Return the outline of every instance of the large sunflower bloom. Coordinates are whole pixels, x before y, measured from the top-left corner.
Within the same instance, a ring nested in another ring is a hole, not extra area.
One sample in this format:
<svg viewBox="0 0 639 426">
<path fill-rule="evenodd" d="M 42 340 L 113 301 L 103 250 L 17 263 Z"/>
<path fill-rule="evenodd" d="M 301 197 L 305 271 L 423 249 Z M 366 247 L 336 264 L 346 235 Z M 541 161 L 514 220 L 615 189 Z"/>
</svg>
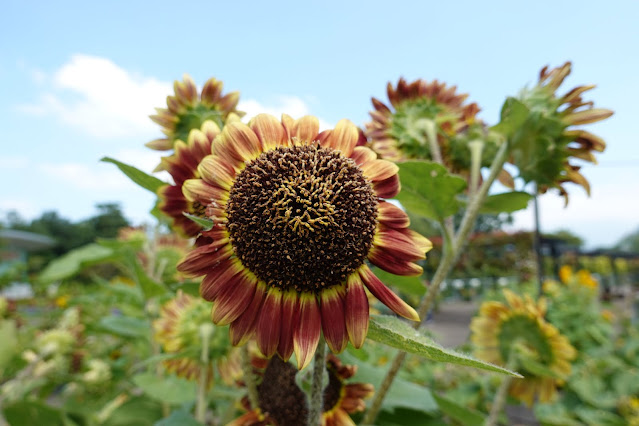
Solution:
<svg viewBox="0 0 639 426">
<path fill-rule="evenodd" d="M 372 150 L 357 145 L 359 134 L 357 127 L 347 120 L 340 121 L 335 129 L 319 133 L 319 121 L 310 115 L 295 121 L 285 114 L 281 121 L 263 113 L 246 125 L 240 122 L 228 123 L 213 145 L 212 154 L 203 159 L 198 168 L 201 179 L 186 180 L 183 187 L 187 199 L 207 206 L 207 216 L 216 223 L 211 230 L 203 232 L 194 249 L 178 267 L 179 271 L 196 276 L 205 275 L 200 290 L 205 299 L 213 302 L 212 319 L 216 324 L 230 324 L 231 341 L 235 345 L 243 344 L 255 334 L 258 347 L 267 358 L 277 353 L 286 361 L 294 351 L 300 368 L 309 364 L 322 332 L 331 350 L 337 353 L 345 348 L 349 340 L 358 348 L 362 346 L 368 330 L 369 310 L 365 288 L 397 314 L 413 320 L 419 320 L 417 313 L 383 284 L 364 263 L 366 259 L 386 271 L 400 275 L 420 275 L 423 269 L 413 262 L 424 258 L 431 245 L 427 239 L 408 229 L 409 219 L 402 210 L 381 199 L 395 196 L 400 188 L 397 165 L 377 158 Z"/>
<path fill-rule="evenodd" d="M 589 132 L 574 126 L 598 122 L 611 116 L 613 111 L 602 108 L 593 108 L 593 101 L 586 102 L 582 97 L 583 93 L 594 88 L 596 85 L 577 86 L 562 96 L 556 93 L 560 86 L 571 71 L 571 63 L 567 62 L 561 66 L 550 70 L 547 66 L 541 70 L 538 82 L 533 88 L 522 91 L 518 98 L 531 112 L 531 116 L 524 126 L 529 129 L 535 129 L 536 133 L 533 140 L 526 138 L 515 144 L 512 154 L 512 161 L 518 168 L 522 177 L 526 182 L 533 181 L 537 182 L 540 194 L 555 187 L 568 203 L 568 194 L 562 183 L 571 182 L 581 186 L 590 194 L 590 184 L 579 171 L 581 167 L 571 163 L 574 158 L 596 164 L 595 152 L 603 152 L 606 146 L 603 139 Z"/>
<path fill-rule="evenodd" d="M 189 134 L 192 129 L 199 129 L 205 121 L 212 120 L 221 128 L 231 115 L 243 116 L 243 113 L 236 110 L 239 99 L 239 92 L 232 92 L 222 96 L 223 83 L 211 77 L 204 85 L 200 94 L 195 83 L 189 75 L 185 74 L 182 81 L 174 81 L 174 95 L 167 96 L 167 108 L 156 108 L 157 115 L 149 116 L 153 121 L 161 126 L 166 137 L 148 142 L 145 146 L 157 150 L 172 150 L 177 140 L 187 140 Z"/>
<path fill-rule="evenodd" d="M 200 330 L 201 325 L 210 323 L 208 305 L 201 300 L 179 291 L 176 297 L 170 300 L 162 306 L 159 318 L 153 322 L 154 338 L 162 347 L 166 354 L 176 354 L 175 358 L 164 360 L 163 364 L 166 370 L 189 380 L 197 380 L 203 367 L 199 358 L 202 345 Z M 213 363 L 217 366 L 217 370 L 222 380 L 227 384 L 231 384 L 241 377 L 241 367 L 236 349 L 231 349 L 226 331 L 216 328 L 209 342 L 209 357 L 213 362 L 208 368 L 208 378 L 206 382 L 210 383 L 213 375 Z"/>
<path fill-rule="evenodd" d="M 175 143 L 175 152 L 171 156 L 163 157 L 158 170 L 165 170 L 173 177 L 174 185 L 165 185 L 159 188 L 157 192 L 160 200 L 158 207 L 160 211 L 170 218 L 172 228 L 185 237 L 194 237 L 200 233 L 202 227 L 182 214 L 187 213 L 198 216 L 204 216 L 204 207 L 201 203 L 188 201 L 183 194 L 182 187 L 186 180 L 199 177 L 198 166 L 201 160 L 211 153 L 211 145 L 216 136 L 220 133 L 220 128 L 211 120 L 203 122 L 201 129 L 194 129 L 190 132 L 186 143 L 180 140 Z"/>
<path fill-rule="evenodd" d="M 243 399 L 243 404 L 249 412 L 230 423 L 229 426 L 261 426 L 272 425 L 283 426 L 304 424 L 308 416 L 308 412 L 305 395 L 297 385 L 295 379 L 296 369 L 290 364 L 275 357 L 270 362 L 262 374 L 263 378 L 258 388 L 259 408 L 251 407 L 247 399 Z M 365 408 L 365 399 L 373 395 L 374 389 L 372 385 L 361 383 L 346 383 L 357 372 L 357 366 L 343 365 L 339 359 L 333 355 L 328 355 L 327 360 L 328 383 L 324 389 L 324 404 L 321 419 L 321 426 L 355 426 L 348 413 L 362 412 Z"/>
<path fill-rule="evenodd" d="M 562 379 L 570 374 L 571 368 L 570 361 L 576 357 L 576 351 L 565 336 L 561 335 L 554 326 L 545 321 L 546 304 L 543 298 L 536 303 L 528 296 L 523 298 L 508 290 L 504 290 L 506 303 L 491 301 L 482 304 L 478 316 L 471 321 L 471 339 L 475 346 L 475 353 L 478 358 L 495 364 L 506 365 L 512 356 L 516 356 L 514 348 L 518 343 L 532 362 L 517 363 L 515 369 L 523 375 L 525 379 L 514 379 L 509 390 L 511 396 L 532 405 L 536 394 L 541 402 L 547 402 L 553 399 L 556 393 L 556 386 L 562 383 Z M 539 368 L 532 372 L 528 369 L 533 363 L 551 371 L 554 377 L 550 377 L 538 374 Z"/>
</svg>

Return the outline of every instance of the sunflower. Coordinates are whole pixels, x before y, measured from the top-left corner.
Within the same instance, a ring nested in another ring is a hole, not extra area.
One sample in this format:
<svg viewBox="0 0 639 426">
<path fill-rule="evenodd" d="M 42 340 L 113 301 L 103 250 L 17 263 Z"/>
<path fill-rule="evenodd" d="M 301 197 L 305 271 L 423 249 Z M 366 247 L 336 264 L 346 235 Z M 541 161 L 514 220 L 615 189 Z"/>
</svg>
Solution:
<svg viewBox="0 0 639 426">
<path fill-rule="evenodd" d="M 547 402 L 554 398 L 557 384 L 563 384 L 562 379 L 568 376 L 571 370 L 570 361 L 576 357 L 576 351 L 570 344 L 567 338 L 560 334 L 558 330 L 544 319 L 546 311 L 546 303 L 544 298 L 535 303 L 529 296 L 523 298 L 508 290 L 503 291 L 507 303 L 488 301 L 481 305 L 479 315 L 471 320 L 471 339 L 475 346 L 475 353 L 477 357 L 488 362 L 503 365 L 512 362 L 511 356 L 515 356 L 516 365 L 514 369 L 523 375 L 525 379 L 514 379 L 509 390 L 511 396 L 532 405 L 536 394 L 541 402 Z"/>
<path fill-rule="evenodd" d="M 606 146 L 603 139 L 589 132 L 574 126 L 598 122 L 611 116 L 613 111 L 602 108 L 594 108 L 593 101 L 586 102 L 582 97 L 583 93 L 594 88 L 596 85 L 578 86 L 561 96 L 555 93 L 571 71 L 571 62 L 566 62 L 562 66 L 552 69 L 545 67 L 541 70 L 538 82 L 533 88 L 523 90 L 517 99 L 527 107 L 530 113 L 528 119 L 520 127 L 527 130 L 519 134 L 527 136 L 514 139 L 511 161 L 518 167 L 521 177 L 527 182 L 536 181 L 540 193 L 544 193 L 551 188 L 556 188 L 568 204 L 568 194 L 563 185 L 567 181 L 581 186 L 590 194 L 589 181 L 579 172 L 580 167 L 570 161 L 576 159 L 596 164 L 595 152 L 603 152 Z"/>
<path fill-rule="evenodd" d="M 154 340 L 159 343 L 166 354 L 176 354 L 175 358 L 164 360 L 163 364 L 166 370 L 189 380 L 198 380 L 202 366 L 200 359 L 202 340 L 200 336 L 200 327 L 204 324 L 210 324 L 209 311 L 208 305 L 199 299 L 179 291 L 176 297 L 170 300 L 162 307 L 159 318 L 153 322 Z M 215 329 L 209 343 L 209 358 L 215 362 L 220 376 L 225 383 L 232 384 L 241 376 L 241 366 L 239 360 L 239 356 L 234 349 L 229 350 L 230 346 L 226 331 L 221 329 Z M 213 367 L 209 365 L 208 378 L 207 380 L 210 384 L 213 374 Z"/>
<path fill-rule="evenodd" d="M 203 298 L 213 302 L 212 319 L 217 324 L 230 324 L 231 341 L 235 345 L 243 344 L 255 334 L 259 349 L 268 359 L 277 352 L 285 361 L 295 352 L 299 368 L 306 367 L 314 353 L 322 331 L 331 351 L 340 353 L 350 340 L 355 347 L 362 347 L 368 330 L 369 308 L 365 288 L 397 314 L 418 321 L 417 313 L 383 284 L 365 263 L 366 259 L 386 271 L 399 275 L 420 275 L 423 269 L 413 262 L 424 258 L 431 245 L 427 239 L 408 229 L 409 221 L 403 210 L 381 199 L 395 196 L 400 188 L 397 165 L 377 158 L 372 150 L 357 145 L 359 134 L 357 127 L 347 120 L 340 121 L 335 129 L 319 133 L 318 119 L 308 116 L 295 120 L 284 114 L 281 122 L 268 114 L 257 115 L 248 125 L 236 121 L 227 124 L 213 146 L 211 155 L 204 158 L 198 167 L 200 178 L 187 180 L 183 187 L 186 199 L 206 206 L 206 214 L 215 224 L 211 230 L 202 232 L 194 248 L 177 268 L 184 273 L 204 277 L 200 289 Z"/>
<path fill-rule="evenodd" d="M 180 140 L 175 143 L 175 151 L 173 155 L 162 158 L 161 162 L 156 170 L 165 170 L 173 177 L 174 185 L 165 185 L 159 188 L 157 192 L 159 199 L 158 209 L 171 219 L 171 228 L 187 238 L 197 236 L 201 230 L 200 226 L 185 216 L 184 212 L 197 216 L 204 216 L 204 208 L 200 203 L 188 201 L 184 196 L 182 189 L 184 182 L 189 179 L 198 178 L 198 166 L 201 160 L 211 153 L 211 144 L 220 131 L 219 127 L 212 121 L 208 120 L 203 123 L 200 129 L 191 129 L 186 143 Z"/>
<path fill-rule="evenodd" d="M 148 142 L 146 146 L 152 149 L 165 151 L 173 149 L 177 140 L 187 140 L 191 129 L 199 129 L 205 121 L 211 120 L 221 127 L 234 115 L 240 117 L 245 114 L 236 110 L 239 99 L 239 92 L 233 92 L 222 96 L 223 83 L 215 78 L 209 79 L 204 85 L 200 95 L 191 77 L 185 73 L 182 82 L 174 81 L 174 95 L 167 96 L 167 108 L 156 108 L 157 115 L 149 116 L 153 121 L 161 126 L 166 137 Z"/>
<path fill-rule="evenodd" d="M 251 408 L 247 398 L 242 401 L 245 408 L 250 411 L 229 424 L 229 426 L 254 426 L 273 425 L 282 426 L 303 424 L 308 416 L 308 412 L 305 395 L 297 385 L 295 380 L 296 370 L 294 366 L 274 356 L 269 362 L 265 370 L 261 372 L 263 377 L 258 389 L 259 408 Z M 366 406 L 364 400 L 372 395 L 374 390 L 372 385 L 360 383 L 346 383 L 349 379 L 353 377 L 357 370 L 357 366 L 343 365 L 339 359 L 332 354 L 327 357 L 326 364 L 328 375 L 328 382 L 323 392 L 324 403 L 321 421 L 322 426 L 344 426 L 355 425 L 348 413 L 362 412 Z"/>
</svg>

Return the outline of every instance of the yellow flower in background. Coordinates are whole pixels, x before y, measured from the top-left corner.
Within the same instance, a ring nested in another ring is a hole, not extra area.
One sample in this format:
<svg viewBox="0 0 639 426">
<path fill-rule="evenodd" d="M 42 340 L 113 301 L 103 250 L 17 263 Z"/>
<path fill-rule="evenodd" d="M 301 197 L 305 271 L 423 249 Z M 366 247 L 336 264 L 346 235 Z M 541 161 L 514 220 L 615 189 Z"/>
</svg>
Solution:
<svg viewBox="0 0 639 426">
<path fill-rule="evenodd" d="M 525 379 L 513 379 L 509 391 L 510 395 L 530 405 L 534 402 L 536 396 L 541 402 L 547 402 L 553 399 L 556 393 L 556 389 L 571 372 L 571 362 L 576 356 L 576 351 L 565 336 L 561 335 L 554 326 L 545 321 L 546 301 L 542 298 L 537 302 L 528 296 L 522 298 L 511 291 L 504 290 L 505 302 L 489 301 L 482 304 L 478 315 L 471 322 L 471 340 L 475 346 L 475 355 L 480 359 L 500 365 L 512 364 L 512 357 L 516 357 L 514 369 L 523 375 Z M 544 370 L 553 374 L 541 374 Z"/>
<path fill-rule="evenodd" d="M 198 380 L 202 366 L 200 356 L 202 345 L 200 330 L 203 325 L 212 327 L 210 319 L 210 309 L 207 303 L 198 298 L 193 297 L 180 291 L 177 296 L 163 305 L 158 319 L 153 322 L 154 338 L 162 347 L 165 353 L 176 354 L 175 358 L 164 360 L 163 364 L 166 370 L 189 380 Z M 209 342 L 209 357 L 217 367 L 218 372 L 224 383 L 231 384 L 241 376 L 241 367 L 237 351 L 231 348 L 227 330 L 216 326 Z M 211 365 L 208 372 L 208 380 L 210 384 L 213 374 L 213 369 Z"/>
<path fill-rule="evenodd" d="M 61 295 L 63 296 L 58 296 L 55 300 L 55 305 L 60 308 L 65 308 L 68 306 L 68 302 L 70 298 L 70 296 L 68 295 Z"/>
<path fill-rule="evenodd" d="M 615 316 L 613 312 L 607 309 L 603 309 L 601 312 L 601 317 L 606 321 L 610 323 L 612 323 L 614 320 Z"/>
<path fill-rule="evenodd" d="M 573 278 L 573 271 L 571 266 L 567 265 L 562 265 L 559 271 L 559 278 L 562 283 L 567 284 L 571 282 Z"/>
</svg>

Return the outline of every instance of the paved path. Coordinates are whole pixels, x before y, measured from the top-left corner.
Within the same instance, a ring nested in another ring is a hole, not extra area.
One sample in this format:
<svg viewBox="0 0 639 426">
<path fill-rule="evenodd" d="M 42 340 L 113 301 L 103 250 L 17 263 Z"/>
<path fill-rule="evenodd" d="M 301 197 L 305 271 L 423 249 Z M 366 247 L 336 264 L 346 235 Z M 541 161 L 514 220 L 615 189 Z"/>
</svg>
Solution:
<svg viewBox="0 0 639 426">
<path fill-rule="evenodd" d="M 479 305 L 476 301 L 469 302 L 463 301 L 447 301 L 440 304 L 439 309 L 433 313 L 432 319 L 425 324 L 425 327 L 432 332 L 435 341 L 445 347 L 450 348 L 454 348 L 463 344 L 468 340 L 470 333 L 469 327 L 471 319 L 475 314 Z"/>
</svg>

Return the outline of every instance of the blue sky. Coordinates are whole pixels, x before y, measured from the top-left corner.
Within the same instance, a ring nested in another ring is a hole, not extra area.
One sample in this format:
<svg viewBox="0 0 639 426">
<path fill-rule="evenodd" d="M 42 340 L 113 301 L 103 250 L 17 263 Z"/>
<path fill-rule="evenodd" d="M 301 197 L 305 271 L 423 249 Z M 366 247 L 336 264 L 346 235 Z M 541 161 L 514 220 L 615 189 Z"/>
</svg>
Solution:
<svg viewBox="0 0 639 426">
<path fill-rule="evenodd" d="M 0 123 L 2 130 L 0 158 L 0 217 L 12 209 L 29 219 L 47 210 L 56 210 L 66 217 L 80 219 L 93 215 L 96 202 L 120 201 L 127 218 L 145 222 L 154 197 L 120 176 L 114 166 L 97 162 L 105 154 L 150 171 L 162 155 L 147 149 L 142 144 L 161 135 L 159 128 L 147 118 L 171 91 L 171 82 L 188 72 L 200 86 L 211 76 L 224 80 L 226 91 L 239 90 L 246 111 L 316 115 L 328 126 L 345 117 L 360 125 L 367 121 L 371 95 L 384 100 L 386 83 L 400 77 L 438 79 L 456 86 L 482 107 L 481 118 L 493 124 L 505 97 L 534 82 L 541 66 L 573 61 L 573 72 L 563 89 L 592 82 L 599 86 L 588 95 L 599 106 L 616 110 L 612 119 L 589 126 L 591 131 L 605 138 L 609 145 L 598 166 L 585 166 L 583 171 L 594 189 L 589 199 L 579 187 L 571 187 L 571 205 L 565 210 L 561 199 L 551 193 L 541 198 L 542 227 L 546 232 L 566 227 L 584 237 L 590 246 L 611 244 L 639 226 L 639 148 L 636 133 L 638 83 L 639 3 L 630 0 L 606 3 L 590 1 L 484 2 L 379 1 L 265 2 L 149 2 L 25 1 L 5 0 L 0 18 Z M 516 214 L 516 228 L 531 229 L 533 218 L 529 211 Z"/>
</svg>

